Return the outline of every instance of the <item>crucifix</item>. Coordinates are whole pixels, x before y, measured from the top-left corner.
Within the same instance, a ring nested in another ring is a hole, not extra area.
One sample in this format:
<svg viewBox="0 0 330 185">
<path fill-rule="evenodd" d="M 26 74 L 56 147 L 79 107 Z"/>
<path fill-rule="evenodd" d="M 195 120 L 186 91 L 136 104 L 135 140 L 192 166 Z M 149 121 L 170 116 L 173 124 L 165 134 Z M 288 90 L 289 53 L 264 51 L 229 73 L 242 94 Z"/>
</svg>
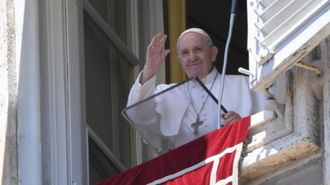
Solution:
<svg viewBox="0 0 330 185">
<path fill-rule="evenodd" d="M 195 122 L 191 124 L 191 127 L 195 128 L 194 129 L 194 135 L 197 135 L 198 134 L 198 130 L 199 126 L 203 124 L 203 123 L 204 122 L 199 120 L 199 116 L 198 115 Z"/>
</svg>

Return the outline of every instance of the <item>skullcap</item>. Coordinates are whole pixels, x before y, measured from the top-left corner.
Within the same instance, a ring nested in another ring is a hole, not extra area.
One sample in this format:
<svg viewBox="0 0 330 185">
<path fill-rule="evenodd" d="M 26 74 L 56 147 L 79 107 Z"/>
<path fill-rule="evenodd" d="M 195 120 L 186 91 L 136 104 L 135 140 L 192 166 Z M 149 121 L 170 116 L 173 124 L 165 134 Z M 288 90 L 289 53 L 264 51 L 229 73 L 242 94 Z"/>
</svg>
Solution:
<svg viewBox="0 0 330 185">
<path fill-rule="evenodd" d="M 178 43 L 182 36 L 186 34 L 186 33 L 193 32 L 198 33 L 205 36 L 206 37 L 211 40 L 210 36 L 203 30 L 199 28 L 191 28 L 186 30 L 183 32 L 182 32 L 177 41 L 177 43 Z"/>
</svg>

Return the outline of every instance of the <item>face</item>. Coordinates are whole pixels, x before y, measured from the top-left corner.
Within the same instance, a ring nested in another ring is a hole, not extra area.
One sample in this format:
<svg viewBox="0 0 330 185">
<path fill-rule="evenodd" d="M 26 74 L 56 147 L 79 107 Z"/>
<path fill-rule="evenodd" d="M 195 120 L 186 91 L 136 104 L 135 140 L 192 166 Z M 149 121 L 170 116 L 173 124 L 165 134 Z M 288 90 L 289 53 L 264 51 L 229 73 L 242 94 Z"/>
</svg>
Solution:
<svg viewBox="0 0 330 185">
<path fill-rule="evenodd" d="M 189 78 L 197 75 L 200 79 L 204 78 L 207 74 L 211 72 L 213 68 L 213 62 L 215 61 L 218 50 L 215 46 L 211 47 L 203 35 L 193 32 L 189 32 L 182 36 L 178 43 L 178 60 L 184 70 Z"/>
</svg>

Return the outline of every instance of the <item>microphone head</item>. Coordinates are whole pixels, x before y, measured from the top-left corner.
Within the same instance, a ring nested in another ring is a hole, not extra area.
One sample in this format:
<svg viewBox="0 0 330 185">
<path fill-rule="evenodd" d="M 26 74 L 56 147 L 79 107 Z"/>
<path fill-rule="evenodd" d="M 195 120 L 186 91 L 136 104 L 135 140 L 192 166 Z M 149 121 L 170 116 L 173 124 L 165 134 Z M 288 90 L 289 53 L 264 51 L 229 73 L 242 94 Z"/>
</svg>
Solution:
<svg viewBox="0 0 330 185">
<path fill-rule="evenodd" d="M 232 0 L 231 13 L 234 13 L 234 15 L 236 11 L 237 1 L 239 0 Z"/>
</svg>

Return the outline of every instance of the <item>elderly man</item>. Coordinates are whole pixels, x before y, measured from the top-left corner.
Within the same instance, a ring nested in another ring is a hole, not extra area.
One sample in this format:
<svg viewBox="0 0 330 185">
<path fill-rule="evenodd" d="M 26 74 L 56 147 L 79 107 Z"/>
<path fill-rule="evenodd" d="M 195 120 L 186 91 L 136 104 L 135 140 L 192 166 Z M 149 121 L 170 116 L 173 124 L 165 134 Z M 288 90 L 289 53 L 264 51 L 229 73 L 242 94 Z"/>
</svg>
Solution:
<svg viewBox="0 0 330 185">
<path fill-rule="evenodd" d="M 217 107 L 214 102 L 196 81 L 190 81 L 182 88 L 173 89 L 173 94 L 161 95 L 168 96 L 155 104 L 166 104 L 167 107 L 175 107 L 181 106 L 176 111 L 171 113 L 165 112 L 160 109 L 155 110 L 149 113 L 155 117 L 151 120 L 145 120 L 145 124 L 136 125 L 142 133 L 145 139 L 149 141 L 154 148 L 164 149 L 164 143 L 163 139 L 167 140 L 166 144 L 168 148 L 175 148 L 217 129 Z M 217 57 L 218 47 L 214 46 L 210 37 L 204 30 L 196 28 L 192 28 L 183 32 L 178 39 L 177 43 L 178 61 L 179 62 L 189 78 L 197 76 L 212 93 L 217 96 L 220 90 L 221 76 L 213 64 Z M 143 70 L 138 77 L 130 92 L 127 106 L 131 105 L 167 88 L 175 84 L 162 84 L 155 87 L 155 75 L 157 71 L 170 51 L 169 49 L 164 50 L 164 45 L 168 35 L 157 34 L 152 40 L 147 49 L 146 63 Z M 222 115 L 225 125 L 232 123 L 244 117 L 252 114 L 261 109 L 259 101 L 264 98 L 249 90 L 248 81 L 247 77 L 239 75 L 227 75 L 226 80 L 222 105 L 231 111 Z M 198 131 L 193 127 L 193 123 L 201 123 Z"/>
</svg>

